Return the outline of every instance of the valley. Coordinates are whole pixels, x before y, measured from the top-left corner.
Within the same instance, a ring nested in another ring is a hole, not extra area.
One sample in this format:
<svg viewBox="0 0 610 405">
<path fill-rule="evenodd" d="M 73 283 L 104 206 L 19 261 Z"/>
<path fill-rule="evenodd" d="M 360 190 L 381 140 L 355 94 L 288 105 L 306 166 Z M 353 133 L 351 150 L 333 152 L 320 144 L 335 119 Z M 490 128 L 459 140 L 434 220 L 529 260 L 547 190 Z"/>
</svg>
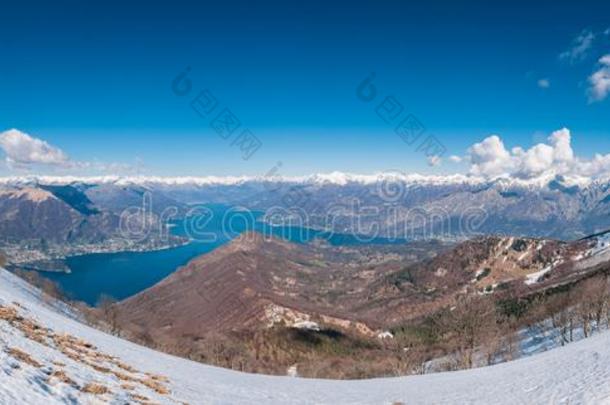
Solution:
<svg viewBox="0 0 610 405">
<path fill-rule="evenodd" d="M 328 179 L 312 178 L 296 183 L 278 183 L 282 187 L 308 189 L 308 196 L 336 195 L 329 226 L 318 223 L 320 205 L 310 206 L 310 200 L 291 199 L 291 207 L 272 206 L 256 197 L 270 185 L 250 180 L 227 184 L 166 184 L 160 181 L 74 181 L 69 185 L 7 184 L 6 205 L 14 214 L 44 211 L 47 199 L 73 215 L 82 215 L 80 229 L 102 216 L 117 218 L 117 228 L 95 228 L 99 234 L 67 232 L 65 238 L 40 238 L 32 250 L 4 244 L 9 270 L 38 270 L 43 279 L 53 281 L 70 301 L 87 304 L 97 326 L 138 343 L 197 361 L 250 372 L 284 375 L 291 372 L 306 377 L 354 379 L 468 368 L 517 358 L 530 349 L 521 349 L 524 334 L 543 326 L 539 333 L 559 336 L 549 345 L 560 345 L 565 339 L 553 320 L 567 291 L 580 291 L 590 278 L 606 281 L 606 233 L 599 233 L 587 239 L 569 241 L 537 236 L 537 222 L 530 223 L 526 237 L 518 234 L 502 235 L 504 223 L 490 217 L 471 228 L 461 227 L 460 218 L 471 220 L 468 210 L 447 216 L 425 215 L 427 204 L 438 204 L 441 189 L 447 199 L 468 193 L 471 205 L 481 192 L 463 190 L 481 184 L 401 179 L 403 189 L 418 189 L 419 215 L 402 224 L 431 233 L 406 232 L 410 240 L 387 231 L 388 218 L 363 216 L 357 211 L 367 203 L 384 205 L 377 185 L 356 177 L 341 183 Z M 564 199 L 575 196 L 550 184 L 531 186 L 517 201 L 515 192 L 502 197 L 518 211 L 529 193 L 552 195 L 559 210 Z M 394 213 L 409 210 L 414 194 L 390 205 Z M 476 322 L 477 333 L 465 335 L 456 322 Z M 82 246 L 104 246 L 102 253 L 72 254 Z M 126 235 L 119 224 L 126 216 L 132 226 Z M 581 194 L 591 195 L 593 184 L 582 187 Z M 587 321 L 590 329 L 601 330 L 602 324 Z M 573 305 L 581 305 L 581 293 L 568 293 L 579 297 Z M 117 237 L 133 248 L 112 242 Z M 459 232 L 451 232 L 450 224 L 458 225 Z M 71 227 L 72 222 L 48 226 Z M 574 321 L 570 334 L 581 325 Z M 358 230 L 369 230 L 363 233 L 340 233 Z"/>
<path fill-rule="evenodd" d="M 594 294 L 605 309 L 609 297 L 608 280 L 610 254 L 603 237 L 568 243 L 550 240 L 486 237 L 472 240 L 453 247 L 435 242 L 423 242 L 404 245 L 344 247 L 296 244 L 255 233 L 245 233 L 227 245 L 194 260 L 148 290 L 117 304 L 115 323 L 124 336 L 146 345 L 200 361 L 251 372 L 284 374 L 293 364 L 303 376 L 331 378 L 364 378 L 413 373 L 442 356 L 450 356 L 447 364 L 434 366 L 436 370 L 472 367 L 474 363 L 487 364 L 522 356 L 519 335 L 522 329 L 542 327 L 541 335 L 550 332 L 547 322 L 565 308 L 557 302 L 567 299 L 574 305 L 584 305 L 595 285 L 602 289 Z M 603 327 L 599 319 L 593 328 L 586 314 L 585 335 Z M 582 318 L 562 318 L 570 321 L 570 337 Z M 475 328 L 466 334 L 464 327 Z"/>
</svg>

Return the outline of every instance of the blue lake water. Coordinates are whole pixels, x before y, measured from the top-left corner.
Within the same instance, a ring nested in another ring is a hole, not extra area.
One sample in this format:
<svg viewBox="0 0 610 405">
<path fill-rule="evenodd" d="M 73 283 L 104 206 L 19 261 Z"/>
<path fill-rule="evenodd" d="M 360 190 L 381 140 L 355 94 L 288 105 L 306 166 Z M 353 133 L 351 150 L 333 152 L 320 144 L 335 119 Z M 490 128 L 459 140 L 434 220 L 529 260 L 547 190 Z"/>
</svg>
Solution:
<svg viewBox="0 0 610 405">
<path fill-rule="evenodd" d="M 299 227 L 271 226 L 258 221 L 259 213 L 246 214 L 221 206 L 209 206 L 209 213 L 204 216 L 176 223 L 172 231 L 176 235 L 196 237 L 194 241 L 186 245 L 165 250 L 146 252 L 128 252 L 89 254 L 67 258 L 66 263 L 72 273 L 60 273 L 40 272 L 41 275 L 58 283 L 65 294 L 72 299 L 82 301 L 90 305 L 95 305 L 103 293 L 120 301 L 141 291 L 152 286 L 197 256 L 207 253 L 226 243 L 246 230 L 253 230 L 268 235 L 272 235 L 298 243 L 307 243 L 319 238 L 326 239 L 331 245 L 343 245 L 405 243 L 405 240 L 391 240 L 382 238 L 366 239 L 352 235 L 336 234 Z"/>
</svg>

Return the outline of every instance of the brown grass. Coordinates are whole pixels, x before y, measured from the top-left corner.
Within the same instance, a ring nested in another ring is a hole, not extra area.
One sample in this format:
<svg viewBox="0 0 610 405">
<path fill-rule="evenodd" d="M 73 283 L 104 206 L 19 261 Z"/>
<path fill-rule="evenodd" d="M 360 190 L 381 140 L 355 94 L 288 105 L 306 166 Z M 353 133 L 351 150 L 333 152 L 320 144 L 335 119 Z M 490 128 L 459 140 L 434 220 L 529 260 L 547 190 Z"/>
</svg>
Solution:
<svg viewBox="0 0 610 405">
<path fill-rule="evenodd" d="M 34 320 L 25 318 L 19 315 L 16 307 L 12 306 L 9 307 L 5 306 L 0 306 L 0 319 L 9 322 L 9 324 L 22 332 L 29 339 L 48 347 L 50 344 L 48 340 L 52 334 L 49 330 L 44 328 Z"/>
<path fill-rule="evenodd" d="M 0 306 L 0 320 L 5 320 L 12 326 L 21 331 L 28 339 L 57 350 L 75 362 L 86 365 L 98 372 L 116 376 L 119 380 L 125 382 L 120 386 L 124 389 L 131 391 L 135 389 L 135 385 L 126 383 L 138 383 L 152 390 L 161 395 L 167 395 L 171 392 L 164 384 L 170 382 L 167 377 L 151 373 L 145 373 L 146 377 L 139 378 L 128 373 L 140 373 L 136 369 L 125 363 L 121 362 L 119 358 L 101 352 L 91 343 L 68 334 L 58 334 L 31 319 L 22 317 L 15 306 Z M 103 385 L 95 383 L 89 383 L 80 388 L 62 369 L 51 371 L 47 380 L 54 380 L 71 385 L 86 393 L 101 395 L 111 392 L 109 388 Z M 18 361 L 39 368 L 44 365 L 22 350 L 15 348 L 5 350 Z M 135 394 L 134 400 L 142 404 L 150 404 L 148 398 Z M 58 367 L 66 367 L 62 362 L 54 361 L 53 364 Z M 117 366 L 117 371 L 112 367 Z"/>
<path fill-rule="evenodd" d="M 148 399 L 147 397 L 136 393 L 133 393 L 129 395 L 133 400 L 142 402 L 143 401 L 149 401 L 149 397 Z"/>
<path fill-rule="evenodd" d="M 49 346 L 49 336 L 48 331 L 44 329 L 37 323 L 30 319 L 25 319 L 17 326 L 24 334 L 28 338 L 41 344 L 45 346 Z"/>
<path fill-rule="evenodd" d="M 150 401 L 147 397 L 137 394 L 131 394 L 131 399 L 136 403 L 140 405 L 158 405 L 158 403 Z"/>
<path fill-rule="evenodd" d="M 113 370 L 113 371 L 110 372 L 115 375 L 119 380 L 126 381 L 137 381 L 135 378 L 125 373 L 121 373 L 123 372 Z"/>
<path fill-rule="evenodd" d="M 59 335 L 59 334 L 53 335 L 53 339 L 56 345 L 61 348 L 66 348 L 71 350 L 77 353 L 87 355 L 91 355 L 95 353 L 96 348 L 92 345 L 84 340 L 78 339 L 73 336 L 66 334 Z"/>
<path fill-rule="evenodd" d="M 115 361 L 115 365 L 120 368 L 128 372 L 136 372 L 136 370 L 132 367 L 126 364 L 119 361 Z"/>
<path fill-rule="evenodd" d="M 103 373 L 107 374 L 111 373 L 111 369 L 107 367 L 98 365 L 93 363 L 85 363 L 87 364 L 92 368 L 97 371 Z"/>
<path fill-rule="evenodd" d="M 51 373 L 50 378 L 54 378 L 60 381 L 60 382 L 74 386 L 76 386 L 76 383 L 62 370 L 55 370 Z"/>
<path fill-rule="evenodd" d="M 166 383 L 170 381 L 169 380 L 167 377 L 161 375 L 157 375 L 150 373 L 145 373 L 149 378 L 155 381 L 164 382 Z"/>
<path fill-rule="evenodd" d="M 110 391 L 106 386 L 96 383 L 87 383 L 81 390 L 82 392 L 97 395 L 102 395 L 110 392 Z"/>
<path fill-rule="evenodd" d="M 30 365 L 39 368 L 43 366 L 44 365 L 33 358 L 27 353 L 17 348 L 9 348 L 5 351 L 10 355 L 19 361 Z"/>
<path fill-rule="evenodd" d="M 18 313 L 17 309 L 11 306 L 11 307 L 4 306 L 0 306 L 0 319 L 4 320 L 12 324 L 12 323 L 23 320 L 23 318 L 18 315 Z"/>
<path fill-rule="evenodd" d="M 145 386 L 153 390 L 159 394 L 162 395 L 168 395 L 170 392 L 166 387 L 159 382 L 154 380 L 150 378 L 146 379 L 139 380 L 140 383 Z"/>
<path fill-rule="evenodd" d="M 95 358 L 116 363 L 118 362 L 116 357 L 104 353 L 98 352 L 100 351 L 96 351 L 92 354 Z"/>
</svg>

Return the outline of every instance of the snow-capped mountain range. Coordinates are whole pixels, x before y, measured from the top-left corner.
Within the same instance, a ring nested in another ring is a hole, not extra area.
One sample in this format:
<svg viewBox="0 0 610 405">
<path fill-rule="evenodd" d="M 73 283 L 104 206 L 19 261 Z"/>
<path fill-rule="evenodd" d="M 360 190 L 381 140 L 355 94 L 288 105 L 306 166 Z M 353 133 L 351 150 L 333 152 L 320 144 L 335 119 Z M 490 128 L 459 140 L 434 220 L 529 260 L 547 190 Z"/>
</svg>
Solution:
<svg viewBox="0 0 610 405">
<path fill-rule="evenodd" d="M 40 176 L 36 175 L 0 177 L 0 185 L 25 185 L 48 184 L 56 185 L 87 184 L 146 185 L 185 186 L 238 185 L 248 183 L 284 183 L 318 185 L 333 185 L 344 186 L 351 183 L 355 184 L 368 185 L 386 181 L 425 185 L 447 185 L 466 184 L 470 185 L 497 184 L 506 187 L 543 187 L 558 179 L 568 186 L 586 187 L 610 182 L 610 174 L 605 177 L 560 176 L 553 173 L 548 173 L 535 177 L 525 178 L 501 176 L 493 178 L 462 174 L 442 175 L 424 175 L 415 173 L 409 174 L 398 171 L 389 171 L 370 174 L 358 174 L 335 171 L 328 173 L 319 173 L 302 176 L 285 176 L 273 173 L 257 176 L 103 176 Z"/>
<path fill-rule="evenodd" d="M 275 214 L 279 211 L 284 218 L 297 219 L 297 224 L 337 232 L 419 239 L 441 238 L 467 238 L 473 235 L 490 234 L 576 239 L 610 229 L 610 179 L 573 177 L 547 175 L 529 179 L 504 177 L 492 179 L 463 175 L 441 176 L 427 176 L 394 172 L 362 175 L 335 172 L 301 177 L 264 176 L 254 177 L 53 177 L 8 177 L 0 179 L 0 217 L 9 206 L 11 214 L 5 225 L 12 221 L 20 229 L 32 217 L 44 220 L 35 213 L 39 203 L 33 204 L 22 192 L 19 200 L 13 194 L 22 189 L 43 189 L 54 194 L 65 204 L 82 212 L 83 201 L 90 205 L 85 219 L 86 223 L 110 211 L 116 216 L 129 207 L 142 207 L 144 196 L 149 195 L 154 211 L 173 206 L 181 210 L 194 204 L 223 204 Z M 19 215 L 19 207 L 31 206 L 24 217 Z"/>
</svg>

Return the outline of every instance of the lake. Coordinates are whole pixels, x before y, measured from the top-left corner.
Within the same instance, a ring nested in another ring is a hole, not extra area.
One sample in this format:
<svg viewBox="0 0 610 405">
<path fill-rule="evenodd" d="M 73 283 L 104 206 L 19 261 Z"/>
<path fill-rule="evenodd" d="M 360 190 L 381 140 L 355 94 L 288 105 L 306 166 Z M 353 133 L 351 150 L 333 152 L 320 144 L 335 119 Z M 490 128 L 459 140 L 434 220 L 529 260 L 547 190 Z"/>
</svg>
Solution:
<svg viewBox="0 0 610 405">
<path fill-rule="evenodd" d="M 107 295 L 119 300 L 127 298 L 154 285 L 196 257 L 209 252 L 226 243 L 246 230 L 253 230 L 268 235 L 272 235 L 298 243 L 307 243 L 320 238 L 327 240 L 331 245 L 355 245 L 367 243 L 381 244 L 398 243 L 406 243 L 406 240 L 392 240 L 381 238 L 366 240 L 353 235 L 333 234 L 308 228 L 284 226 L 271 226 L 259 221 L 261 213 L 244 214 L 224 206 L 208 205 L 209 213 L 204 217 L 176 222 L 171 230 L 174 234 L 182 236 L 197 236 L 196 240 L 186 245 L 174 248 L 156 251 L 144 252 L 99 253 L 68 257 L 65 261 L 72 273 L 39 272 L 39 274 L 57 283 L 68 297 L 92 305 L 97 304 L 101 295 Z"/>
</svg>

